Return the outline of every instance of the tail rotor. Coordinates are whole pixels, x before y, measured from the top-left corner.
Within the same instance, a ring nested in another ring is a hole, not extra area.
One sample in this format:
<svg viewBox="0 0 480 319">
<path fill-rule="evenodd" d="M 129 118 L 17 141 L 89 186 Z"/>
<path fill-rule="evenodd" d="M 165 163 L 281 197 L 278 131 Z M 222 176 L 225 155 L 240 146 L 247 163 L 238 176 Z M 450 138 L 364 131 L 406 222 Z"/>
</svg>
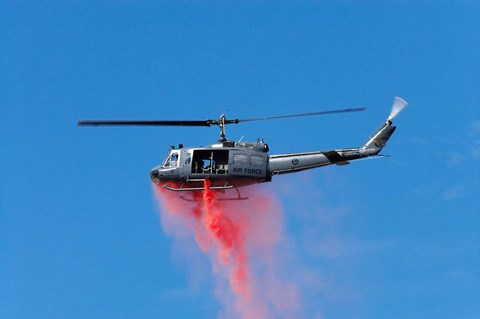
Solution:
<svg viewBox="0 0 480 319">
<path fill-rule="evenodd" d="M 408 104 L 406 101 L 399 97 L 395 97 L 394 100 L 392 107 L 391 112 L 387 119 L 387 121 L 390 125 L 392 121 Z"/>
</svg>

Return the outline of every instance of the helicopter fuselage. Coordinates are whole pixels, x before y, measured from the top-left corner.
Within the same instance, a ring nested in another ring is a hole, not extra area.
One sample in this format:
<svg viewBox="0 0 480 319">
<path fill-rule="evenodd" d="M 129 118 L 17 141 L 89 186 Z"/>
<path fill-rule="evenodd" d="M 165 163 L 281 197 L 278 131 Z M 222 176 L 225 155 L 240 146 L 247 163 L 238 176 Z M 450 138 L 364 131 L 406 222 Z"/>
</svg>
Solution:
<svg viewBox="0 0 480 319">
<path fill-rule="evenodd" d="M 192 148 L 172 148 L 163 163 L 155 167 L 151 172 L 151 178 L 153 182 L 164 185 L 164 187 L 170 190 L 192 190 L 203 189 L 203 184 L 204 180 L 210 180 L 212 189 L 226 189 L 270 181 L 271 177 L 268 165 L 269 161 L 268 150 L 268 145 L 260 141 L 254 143 L 242 142 L 224 141 L 224 142 L 206 147 Z"/>
<path fill-rule="evenodd" d="M 218 190 L 236 188 L 253 184 L 271 181 L 273 176 L 301 171 L 334 164 L 339 165 L 347 165 L 350 161 L 376 155 L 379 153 L 395 130 L 391 123 L 387 122 L 376 132 L 378 133 L 362 147 L 310 152 L 294 153 L 274 155 L 268 155 L 269 146 L 260 140 L 254 143 L 226 141 L 206 147 L 194 148 L 185 148 L 181 146 L 171 149 L 163 163 L 155 167 L 150 174 L 152 181 L 172 191 L 192 191 L 205 189 L 205 180 L 209 181 L 209 189 Z"/>
</svg>

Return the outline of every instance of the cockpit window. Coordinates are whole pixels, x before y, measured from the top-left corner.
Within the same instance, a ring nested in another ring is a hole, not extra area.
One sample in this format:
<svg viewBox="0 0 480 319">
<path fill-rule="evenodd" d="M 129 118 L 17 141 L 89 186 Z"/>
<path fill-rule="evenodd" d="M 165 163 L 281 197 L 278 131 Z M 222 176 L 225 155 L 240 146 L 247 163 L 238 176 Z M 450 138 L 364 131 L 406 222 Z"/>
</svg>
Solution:
<svg viewBox="0 0 480 319">
<path fill-rule="evenodd" d="M 177 167 L 178 163 L 179 155 L 177 152 L 172 152 L 167 158 L 164 163 L 163 166 L 164 167 Z"/>
</svg>

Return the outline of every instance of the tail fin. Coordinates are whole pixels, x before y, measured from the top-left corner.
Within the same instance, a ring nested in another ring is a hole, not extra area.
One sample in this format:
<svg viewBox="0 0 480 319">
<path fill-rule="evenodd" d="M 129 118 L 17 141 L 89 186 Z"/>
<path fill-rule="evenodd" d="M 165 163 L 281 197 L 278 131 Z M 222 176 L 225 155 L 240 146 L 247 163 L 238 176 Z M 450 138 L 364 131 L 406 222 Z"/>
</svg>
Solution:
<svg viewBox="0 0 480 319">
<path fill-rule="evenodd" d="M 391 112 L 386 121 L 378 130 L 372 138 L 367 141 L 367 142 L 361 149 L 365 155 L 369 156 L 378 154 L 386 145 L 387 142 L 397 127 L 392 125 L 392 121 L 408 104 L 406 101 L 399 97 L 395 97 Z"/>
</svg>

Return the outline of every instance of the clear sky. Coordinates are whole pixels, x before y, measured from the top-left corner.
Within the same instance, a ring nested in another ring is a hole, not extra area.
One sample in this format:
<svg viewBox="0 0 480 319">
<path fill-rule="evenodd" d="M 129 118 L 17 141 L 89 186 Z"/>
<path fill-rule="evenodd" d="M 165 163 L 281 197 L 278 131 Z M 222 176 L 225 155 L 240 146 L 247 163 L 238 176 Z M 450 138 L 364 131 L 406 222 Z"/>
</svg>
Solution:
<svg viewBox="0 0 480 319">
<path fill-rule="evenodd" d="M 78 119 L 214 119 L 226 111 L 230 118 L 261 117 L 360 106 L 369 108 L 363 113 L 251 123 L 228 127 L 227 136 L 233 139 L 255 140 L 260 137 L 270 144 L 270 154 L 360 146 L 386 118 L 394 96 L 402 96 L 410 105 L 396 118 L 397 130 L 384 152 L 391 158 L 360 161 L 341 167 L 334 166 L 275 178 L 261 189 L 278 199 L 281 207 L 282 249 L 290 280 L 298 289 L 302 318 L 480 318 L 480 167 L 480 3 L 476 1 L 194 1 L 0 1 L 0 318 L 213 318 L 225 307 L 216 296 L 217 285 L 209 257 L 201 253 L 190 237 L 190 246 L 182 244 L 162 227 L 148 175 L 151 168 L 163 159 L 169 144 L 208 145 L 218 138 L 217 128 L 77 128 Z"/>
</svg>

